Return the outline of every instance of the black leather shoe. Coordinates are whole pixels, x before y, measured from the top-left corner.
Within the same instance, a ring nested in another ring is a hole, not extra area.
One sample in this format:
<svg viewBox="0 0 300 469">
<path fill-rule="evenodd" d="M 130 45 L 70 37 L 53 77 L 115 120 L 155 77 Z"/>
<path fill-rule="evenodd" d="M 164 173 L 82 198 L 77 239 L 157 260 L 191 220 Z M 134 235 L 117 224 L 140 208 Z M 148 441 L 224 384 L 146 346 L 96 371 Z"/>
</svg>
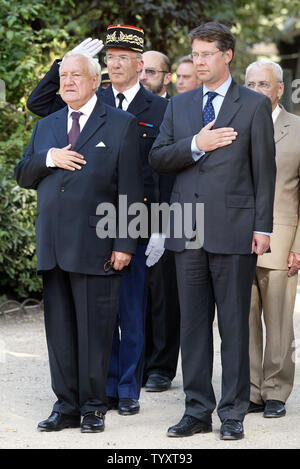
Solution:
<svg viewBox="0 0 300 469">
<path fill-rule="evenodd" d="M 244 437 L 243 424 L 241 421 L 232 419 L 227 419 L 222 422 L 222 423 L 220 431 L 220 436 L 222 440 L 238 440 L 243 438 Z"/>
<path fill-rule="evenodd" d="M 118 402 L 119 402 L 118 398 L 112 397 L 107 397 L 107 401 L 108 409 L 109 410 L 117 409 L 118 407 Z"/>
<path fill-rule="evenodd" d="M 105 427 L 104 423 L 105 417 L 101 412 L 97 411 L 93 412 L 90 412 L 84 415 L 83 418 L 81 425 L 81 432 L 84 433 L 96 433 L 103 432 Z"/>
<path fill-rule="evenodd" d="M 250 400 L 249 406 L 247 412 L 248 413 L 257 413 L 264 412 L 265 406 L 265 404 L 257 404 L 251 401 Z"/>
<path fill-rule="evenodd" d="M 171 385 L 171 380 L 169 377 L 158 374 L 150 374 L 147 381 L 145 385 L 145 390 L 148 392 L 160 392 L 165 391 L 169 389 Z"/>
<path fill-rule="evenodd" d="M 80 415 L 76 416 L 64 414 L 57 412 L 53 411 L 49 417 L 49 418 L 39 423 L 37 427 L 39 431 L 51 432 L 52 431 L 59 431 L 66 428 L 78 428 L 80 425 Z"/>
<path fill-rule="evenodd" d="M 167 432 L 167 436 L 172 437 L 185 437 L 194 435 L 196 433 L 207 433 L 212 432 L 212 424 L 209 422 L 205 422 L 198 419 L 192 416 L 188 415 L 184 415 L 180 422 L 176 425 L 169 428 Z"/>
<path fill-rule="evenodd" d="M 118 409 L 118 413 L 121 415 L 133 415 L 138 413 L 140 409 L 139 401 L 137 399 L 129 398 L 120 398 L 119 400 Z"/>
<path fill-rule="evenodd" d="M 277 418 L 282 417 L 286 415 L 285 404 L 284 402 L 277 400 L 267 400 L 266 403 L 263 416 L 266 418 Z"/>
</svg>

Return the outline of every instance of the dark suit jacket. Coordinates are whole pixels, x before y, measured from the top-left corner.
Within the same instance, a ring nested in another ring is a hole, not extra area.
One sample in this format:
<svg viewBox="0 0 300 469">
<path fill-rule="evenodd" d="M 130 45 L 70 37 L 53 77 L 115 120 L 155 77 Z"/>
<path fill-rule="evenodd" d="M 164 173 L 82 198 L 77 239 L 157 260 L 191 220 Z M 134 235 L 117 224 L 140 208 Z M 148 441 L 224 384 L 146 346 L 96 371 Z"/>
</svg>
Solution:
<svg viewBox="0 0 300 469">
<path fill-rule="evenodd" d="M 37 216 L 36 223 L 38 270 L 48 270 L 54 268 L 57 263 L 63 270 L 94 275 L 103 274 L 104 261 L 110 257 L 112 250 L 135 253 L 136 240 L 128 238 L 113 238 L 100 239 L 96 233 L 96 225 L 102 216 L 96 214 L 97 205 L 104 202 L 113 204 L 118 216 L 118 195 L 127 195 L 128 204 L 142 201 L 141 165 L 137 148 L 136 119 L 131 115 L 115 109 L 98 101 L 91 115 L 75 143 L 74 150 L 82 154 L 87 162 L 80 170 L 72 171 L 46 167 L 46 154 L 51 147 L 63 147 L 67 145 L 67 107 L 37 122 L 29 144 L 15 170 L 16 180 L 21 187 L 37 189 Z M 102 141 L 106 146 L 95 146 Z"/>
<path fill-rule="evenodd" d="M 169 103 L 159 134 L 150 153 L 150 164 L 159 173 L 177 172 L 170 203 L 178 202 L 182 208 L 184 203 L 191 203 L 193 207 L 192 229 L 195 227 L 195 203 L 204 203 L 204 248 L 209 252 L 222 254 L 250 254 L 253 231 L 272 232 L 273 206 L 276 167 L 275 162 L 275 152 L 270 99 L 238 85 L 233 81 L 225 97 L 214 128 L 233 127 L 238 133 L 237 138 L 231 145 L 208 152 L 197 163 L 192 159 L 191 146 L 192 137 L 203 127 L 202 118 L 202 88 L 175 96 Z M 172 237 L 166 241 L 166 248 L 176 251 L 183 251 L 190 236 L 178 238 Z M 202 228 L 197 225 L 197 231 Z"/>
<path fill-rule="evenodd" d="M 150 214 L 150 204 L 154 202 L 168 202 L 170 197 L 175 175 L 170 174 L 159 177 L 150 167 L 148 161 L 149 152 L 158 134 L 160 125 L 162 121 L 169 100 L 160 97 L 149 92 L 142 86 L 131 103 L 128 109 L 129 112 L 137 117 L 137 131 L 139 144 L 140 158 L 142 162 L 142 168 L 144 188 L 144 199 Z M 51 68 L 30 95 L 27 102 L 27 106 L 30 111 L 42 117 L 46 116 L 62 108 L 66 105 L 58 93 L 59 87 L 59 68 L 58 61 L 54 61 Z M 112 89 L 112 85 L 105 89 L 99 88 L 97 92 L 98 96 L 107 104 L 115 107 L 115 101 Z M 146 126 L 142 124 L 150 124 L 150 126 Z"/>
</svg>

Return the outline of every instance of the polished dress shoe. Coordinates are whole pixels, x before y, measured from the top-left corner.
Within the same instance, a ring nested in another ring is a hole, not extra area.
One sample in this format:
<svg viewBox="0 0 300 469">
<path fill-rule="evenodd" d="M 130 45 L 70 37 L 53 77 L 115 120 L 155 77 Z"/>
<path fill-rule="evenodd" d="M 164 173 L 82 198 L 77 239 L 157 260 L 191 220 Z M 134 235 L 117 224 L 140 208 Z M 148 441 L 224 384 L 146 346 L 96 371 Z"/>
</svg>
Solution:
<svg viewBox="0 0 300 469">
<path fill-rule="evenodd" d="M 220 436 L 222 440 L 238 440 L 243 438 L 244 437 L 243 424 L 241 421 L 233 419 L 227 419 L 222 422 L 222 423 L 220 431 Z"/>
<path fill-rule="evenodd" d="M 105 417 L 101 412 L 97 411 L 93 412 L 90 412 L 84 415 L 80 426 L 81 428 L 81 432 L 84 433 L 96 433 L 103 432 L 105 427 L 104 422 Z"/>
<path fill-rule="evenodd" d="M 285 404 L 284 402 L 277 400 L 267 400 L 266 403 L 263 416 L 266 418 L 277 418 L 282 417 L 286 415 Z"/>
<path fill-rule="evenodd" d="M 251 401 L 250 400 L 249 406 L 247 412 L 248 413 L 257 413 L 264 412 L 265 406 L 265 404 L 258 404 Z"/>
<path fill-rule="evenodd" d="M 140 409 L 139 401 L 137 399 L 129 398 L 120 398 L 119 400 L 118 409 L 118 413 L 121 415 L 133 415 L 138 413 Z"/>
<path fill-rule="evenodd" d="M 108 410 L 118 409 L 116 408 L 118 408 L 118 402 L 119 402 L 118 398 L 114 397 L 107 397 L 107 404 Z"/>
<path fill-rule="evenodd" d="M 78 428 L 80 425 L 80 415 L 77 416 L 59 413 L 60 412 L 53 411 L 49 417 L 49 418 L 39 423 L 37 427 L 39 431 L 51 432 L 52 431 L 59 431 L 66 428 Z"/>
<path fill-rule="evenodd" d="M 171 380 L 169 377 L 154 373 L 149 375 L 148 379 L 145 385 L 145 390 L 148 392 L 160 392 L 165 391 L 169 389 L 171 385 Z"/>
<path fill-rule="evenodd" d="M 206 422 L 189 415 L 184 415 L 179 423 L 169 428 L 167 432 L 167 436 L 172 437 L 185 437 L 194 435 L 196 433 L 207 433 L 212 432 L 212 426 L 211 422 Z"/>
</svg>

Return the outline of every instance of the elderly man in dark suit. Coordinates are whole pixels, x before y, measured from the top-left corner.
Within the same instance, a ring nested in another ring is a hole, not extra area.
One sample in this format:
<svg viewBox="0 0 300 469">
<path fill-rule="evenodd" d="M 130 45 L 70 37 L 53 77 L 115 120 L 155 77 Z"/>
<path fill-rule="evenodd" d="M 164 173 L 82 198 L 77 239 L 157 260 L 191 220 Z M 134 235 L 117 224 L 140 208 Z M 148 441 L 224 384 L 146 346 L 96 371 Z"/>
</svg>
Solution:
<svg viewBox="0 0 300 469">
<path fill-rule="evenodd" d="M 191 224 L 197 233 L 198 247 L 189 243 L 193 235 L 186 230 L 183 235 L 178 237 L 178 217 L 175 236 L 166 239 L 166 247 L 175 252 L 181 315 L 181 341 L 183 376 L 186 404 L 185 413 L 180 423 L 168 429 L 168 436 L 187 436 L 195 433 L 212 431 L 211 416 L 216 404 L 214 392 L 211 384 L 213 357 L 212 322 L 211 300 L 215 299 L 218 312 L 218 322 L 222 343 L 221 349 L 222 367 L 222 395 L 218 407 L 218 414 L 222 423 L 220 432 L 222 439 L 239 439 L 243 437 L 243 420 L 249 406 L 249 328 L 248 324 L 252 281 L 254 275 L 257 255 L 265 252 L 269 246 L 269 235 L 272 230 L 272 225 L 275 173 L 273 126 L 269 99 L 236 84 L 231 78 L 229 67 L 234 51 L 235 40 L 229 29 L 220 23 L 207 23 L 190 32 L 192 55 L 198 75 L 204 87 L 171 98 L 159 134 L 150 153 L 150 163 L 158 173 L 177 172 L 170 203 L 177 202 L 184 212 L 184 204 L 189 204 L 193 210 Z M 202 224 L 201 210 L 195 211 L 199 207 L 204 209 Z"/>
<path fill-rule="evenodd" d="M 104 430 L 104 416 L 107 409 L 107 401 L 105 389 L 113 334 L 118 313 L 122 271 L 129 263 L 136 249 L 136 239 L 119 235 L 117 221 L 119 217 L 119 196 L 126 196 L 129 205 L 142 199 L 141 169 L 136 132 L 136 118 L 100 102 L 95 93 L 100 79 L 100 66 L 96 60 L 75 52 L 67 54 L 60 67 L 60 89 L 62 98 L 68 106 L 36 123 L 29 145 L 15 169 L 16 179 L 21 187 L 37 189 L 37 217 L 36 222 L 38 270 L 42 272 L 45 310 L 45 322 L 52 383 L 57 399 L 50 417 L 37 425 L 40 431 L 58 431 L 64 428 L 81 426 L 81 432 L 99 432 Z M 116 228 L 105 238 L 98 228 L 102 218 L 99 209 L 101 203 L 109 204 L 118 216 L 114 222 Z M 80 424 L 80 414 L 83 418 Z"/>
<path fill-rule="evenodd" d="M 107 28 L 106 45 L 106 59 L 108 71 L 112 83 L 107 89 L 99 89 L 97 93 L 105 103 L 129 112 L 137 117 L 137 124 L 134 132 L 138 138 L 138 149 L 142 167 L 142 179 L 144 186 L 144 202 L 150 213 L 150 207 L 151 203 L 160 201 L 161 197 L 165 198 L 170 196 L 173 178 L 159 178 L 155 175 L 148 162 L 148 155 L 151 147 L 158 133 L 168 101 L 147 91 L 139 81 L 139 74 L 143 67 L 142 55 L 144 43 L 144 33 L 142 29 L 134 26 L 124 25 L 112 25 Z M 125 274 L 122 285 L 118 322 L 113 339 L 112 353 L 107 382 L 107 394 L 109 398 L 109 404 L 111 408 L 117 407 L 120 414 L 125 415 L 131 415 L 139 412 L 139 395 L 142 382 L 143 364 L 144 330 L 144 295 L 146 271 L 146 257 L 145 253 L 148 240 L 139 238 L 136 253 L 131 263 L 131 272 Z M 31 94 L 27 103 L 29 109 L 38 115 L 45 116 L 65 106 L 65 102 L 57 92 L 59 87 L 58 78 L 58 61 L 55 61 L 49 71 Z M 102 49 L 101 41 L 88 39 L 77 47 L 83 47 L 93 55 Z M 153 244 L 151 256 L 155 250 L 156 240 L 152 239 Z"/>
</svg>

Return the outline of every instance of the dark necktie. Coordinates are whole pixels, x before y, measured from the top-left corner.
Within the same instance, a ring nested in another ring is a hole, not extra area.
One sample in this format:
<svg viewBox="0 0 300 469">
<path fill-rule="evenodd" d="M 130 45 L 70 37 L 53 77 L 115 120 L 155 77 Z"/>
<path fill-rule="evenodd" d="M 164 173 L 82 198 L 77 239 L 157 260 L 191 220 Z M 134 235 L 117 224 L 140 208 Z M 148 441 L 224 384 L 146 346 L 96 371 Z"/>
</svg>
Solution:
<svg viewBox="0 0 300 469">
<path fill-rule="evenodd" d="M 81 112 L 73 112 L 71 113 L 72 121 L 72 126 L 68 135 L 68 143 L 72 145 L 72 149 L 80 133 L 79 119 L 82 114 Z"/>
<path fill-rule="evenodd" d="M 206 93 L 207 95 L 207 101 L 204 107 L 203 112 L 203 126 L 206 126 L 207 124 L 215 119 L 215 115 L 214 108 L 212 104 L 213 99 L 218 95 L 218 93 L 210 91 Z"/>
<path fill-rule="evenodd" d="M 120 93 L 118 93 L 117 96 L 118 99 L 119 97 L 119 103 L 118 108 L 122 109 L 123 111 L 122 105 L 123 101 L 125 98 L 124 94 Z"/>
</svg>

